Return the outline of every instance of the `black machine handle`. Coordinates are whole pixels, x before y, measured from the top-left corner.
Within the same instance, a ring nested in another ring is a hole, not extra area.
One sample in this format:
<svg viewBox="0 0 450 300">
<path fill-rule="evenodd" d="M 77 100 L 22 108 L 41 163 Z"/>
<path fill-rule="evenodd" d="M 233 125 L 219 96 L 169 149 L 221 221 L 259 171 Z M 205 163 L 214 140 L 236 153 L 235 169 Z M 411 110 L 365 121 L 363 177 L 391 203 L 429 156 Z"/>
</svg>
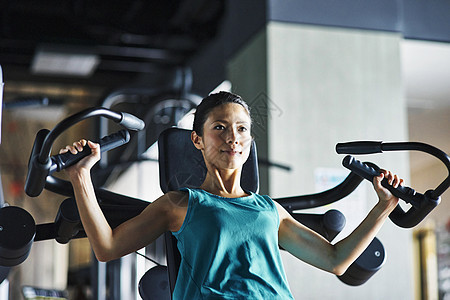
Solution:
<svg viewBox="0 0 450 300">
<path fill-rule="evenodd" d="M 83 158 L 87 156 L 91 153 L 91 149 L 88 147 L 84 147 L 83 151 L 79 152 L 75 155 L 69 152 L 52 156 L 50 158 L 46 164 L 39 164 L 34 150 L 39 147 L 35 145 L 39 143 L 39 132 L 32 152 L 32 156 L 29 161 L 28 170 L 25 187 L 25 191 L 29 197 L 36 197 L 40 195 L 45 185 L 47 177 L 55 172 L 60 171 L 73 165 Z M 101 152 L 105 152 L 111 150 L 129 142 L 130 138 L 130 133 L 126 130 L 120 130 L 120 131 L 102 138 L 99 142 Z"/>
<path fill-rule="evenodd" d="M 48 176 L 54 172 L 58 172 L 75 164 L 83 158 L 91 154 L 91 149 L 88 147 L 84 147 L 83 151 L 79 152 L 75 155 L 69 152 L 62 154 L 55 155 L 51 157 L 52 165 L 50 168 Z M 126 130 L 120 130 L 120 131 L 104 137 L 99 141 L 100 148 L 101 152 L 105 152 L 113 149 L 123 145 L 129 142 L 130 138 L 130 133 Z"/>
<path fill-rule="evenodd" d="M 423 194 L 416 192 L 413 188 L 401 186 L 394 188 L 388 184 L 386 179 L 383 179 L 382 184 L 385 187 L 394 195 L 413 205 L 406 213 L 399 204 L 390 215 L 390 219 L 397 225 L 404 228 L 410 228 L 415 226 L 421 222 L 440 202 L 440 195 L 450 186 L 450 159 L 448 155 L 437 148 L 427 144 L 414 142 L 389 143 L 366 141 L 358 141 L 360 142 L 339 143 L 336 147 L 337 153 L 344 154 L 365 154 L 380 153 L 384 151 L 416 150 L 428 153 L 441 160 L 446 166 L 449 172 L 449 176 L 434 190 L 429 190 Z M 348 155 L 343 160 L 343 165 L 351 171 L 372 182 L 374 176 L 379 175 L 378 167 L 370 163 L 363 163 Z"/>
<path fill-rule="evenodd" d="M 50 154 L 53 143 L 60 134 L 75 124 L 85 119 L 93 117 L 105 117 L 114 121 L 131 130 L 140 130 L 145 127 L 145 123 L 138 118 L 128 113 L 118 112 L 100 107 L 87 109 L 71 116 L 65 119 L 56 125 L 52 131 L 45 129 L 40 130 L 37 134 L 35 140 L 28 164 L 28 171 L 25 186 L 25 191 L 28 196 L 33 197 L 38 197 L 44 188 L 47 177 L 52 173 L 72 165 L 90 153 L 90 149 L 88 147 L 77 155 L 73 155 L 68 153 L 51 157 Z M 128 142 L 130 138 L 128 131 L 123 130 L 116 133 L 105 137 L 100 141 L 101 151 L 104 152 L 115 148 Z"/>
<path fill-rule="evenodd" d="M 361 162 L 350 155 L 347 155 L 342 162 L 343 166 L 347 168 L 358 175 L 372 182 L 374 177 L 380 175 L 379 168 L 371 166 L 370 164 Z M 423 196 L 410 187 L 400 186 L 396 188 L 389 184 L 387 179 L 385 177 L 380 184 L 386 188 L 395 196 L 402 199 L 406 202 L 409 203 L 418 209 L 420 206 L 420 202 Z"/>
</svg>

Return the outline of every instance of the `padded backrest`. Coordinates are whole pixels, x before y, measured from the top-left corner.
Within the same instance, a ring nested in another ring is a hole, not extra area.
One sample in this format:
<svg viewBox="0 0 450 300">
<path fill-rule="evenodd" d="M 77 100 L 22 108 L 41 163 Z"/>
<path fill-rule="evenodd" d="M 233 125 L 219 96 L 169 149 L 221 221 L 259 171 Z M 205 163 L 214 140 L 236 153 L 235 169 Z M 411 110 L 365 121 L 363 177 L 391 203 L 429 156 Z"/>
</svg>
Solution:
<svg viewBox="0 0 450 300">
<path fill-rule="evenodd" d="M 202 154 L 193 144 L 191 140 L 191 130 L 176 128 L 169 128 L 161 133 L 158 140 L 159 158 L 160 180 L 160 187 L 164 193 L 184 187 L 196 188 L 202 184 L 206 175 L 206 168 Z M 241 185 L 245 191 L 257 192 L 259 187 L 259 182 L 256 145 L 253 140 L 249 157 L 243 168 L 241 179 Z"/>
</svg>

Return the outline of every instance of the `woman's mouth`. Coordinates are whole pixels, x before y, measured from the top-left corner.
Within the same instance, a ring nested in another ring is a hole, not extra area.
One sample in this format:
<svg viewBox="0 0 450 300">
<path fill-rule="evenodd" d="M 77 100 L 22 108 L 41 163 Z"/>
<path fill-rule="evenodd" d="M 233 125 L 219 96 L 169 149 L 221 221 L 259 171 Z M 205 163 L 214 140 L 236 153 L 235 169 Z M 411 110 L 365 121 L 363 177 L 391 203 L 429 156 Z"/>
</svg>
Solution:
<svg viewBox="0 0 450 300">
<path fill-rule="evenodd" d="M 234 150 L 221 150 L 221 152 L 223 152 L 229 155 L 234 156 L 240 154 L 242 154 L 242 152 Z"/>
</svg>

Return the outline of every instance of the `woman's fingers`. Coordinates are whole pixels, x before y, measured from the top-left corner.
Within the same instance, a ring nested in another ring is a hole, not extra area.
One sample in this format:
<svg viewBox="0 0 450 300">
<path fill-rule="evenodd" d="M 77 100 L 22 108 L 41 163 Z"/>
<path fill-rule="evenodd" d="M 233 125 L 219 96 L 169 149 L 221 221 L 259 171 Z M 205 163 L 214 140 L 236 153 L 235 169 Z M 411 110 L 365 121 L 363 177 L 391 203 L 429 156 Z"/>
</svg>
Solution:
<svg viewBox="0 0 450 300">
<path fill-rule="evenodd" d="M 391 185 L 395 188 L 396 188 L 399 186 L 404 184 L 404 180 L 401 178 L 396 174 L 394 174 L 390 171 L 382 169 L 380 169 L 380 176 L 377 177 L 377 178 L 381 185 L 381 182 L 385 177 L 388 182 Z"/>
<path fill-rule="evenodd" d="M 402 186 L 404 184 L 404 180 L 402 178 L 398 177 L 399 176 L 395 174 L 394 177 L 392 184 L 393 187 L 396 188 L 399 186 Z"/>
<path fill-rule="evenodd" d="M 377 182 L 380 187 L 381 185 L 381 181 L 385 178 L 387 178 L 388 173 L 389 172 L 383 169 L 378 170 L 380 171 L 380 175 L 379 175 L 375 177 L 376 181 L 376 184 Z"/>
<path fill-rule="evenodd" d="M 69 145 L 68 144 L 65 148 L 61 149 L 60 153 L 64 153 L 71 152 L 72 154 L 76 154 L 78 153 L 77 149 L 73 146 Z"/>
<path fill-rule="evenodd" d="M 86 144 L 88 142 L 84 139 L 78 141 L 73 143 L 73 145 L 77 150 L 81 152 Z"/>
<path fill-rule="evenodd" d="M 390 185 L 393 185 L 398 179 L 397 175 L 392 174 L 392 172 L 387 170 L 381 169 L 380 170 L 380 175 L 382 174 L 385 179 L 386 177 L 386 179 Z M 382 179 L 384 178 L 380 178 L 380 182 Z"/>
<path fill-rule="evenodd" d="M 97 143 L 95 143 L 91 141 L 87 141 L 88 146 L 92 149 L 91 150 L 92 155 L 99 157 L 100 155 L 100 145 Z"/>
<path fill-rule="evenodd" d="M 99 144 L 91 141 L 87 141 L 88 145 L 91 149 L 97 149 L 99 148 Z"/>
<path fill-rule="evenodd" d="M 81 139 L 81 140 L 75 142 L 74 141 L 72 145 L 68 145 L 64 148 L 62 148 L 59 152 L 59 154 L 63 154 L 69 152 L 73 153 L 71 154 L 76 154 L 79 152 L 83 151 L 84 146 L 86 146 L 87 142 L 85 139 Z"/>
<path fill-rule="evenodd" d="M 385 169 L 380 169 L 380 175 L 375 177 L 373 183 L 377 194 L 380 200 L 386 200 L 390 201 L 393 200 L 398 201 L 398 198 L 394 196 L 393 195 L 390 191 L 381 184 L 381 183 L 385 177 L 388 183 L 388 184 L 396 188 L 400 185 L 403 185 L 403 179 L 401 179 L 398 175 L 394 174 L 390 171 L 384 170 Z"/>
<path fill-rule="evenodd" d="M 399 179 L 398 175 L 395 174 L 394 177 L 392 185 L 395 189 L 396 188 L 398 187 L 400 182 L 400 177 Z"/>
</svg>

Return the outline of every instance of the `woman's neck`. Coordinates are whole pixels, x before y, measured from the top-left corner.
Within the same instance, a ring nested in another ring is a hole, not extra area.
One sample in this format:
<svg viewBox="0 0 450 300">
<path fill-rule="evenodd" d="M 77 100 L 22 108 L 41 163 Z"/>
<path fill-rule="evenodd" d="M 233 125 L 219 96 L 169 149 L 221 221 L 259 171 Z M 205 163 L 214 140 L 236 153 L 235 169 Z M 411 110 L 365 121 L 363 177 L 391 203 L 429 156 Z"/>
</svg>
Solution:
<svg viewBox="0 0 450 300">
<path fill-rule="evenodd" d="M 205 179 L 203 183 L 200 188 L 210 193 L 220 196 L 224 197 L 233 198 L 242 197 L 248 195 L 242 188 L 240 184 L 241 173 L 240 170 L 234 170 L 229 172 L 225 171 L 213 170 L 215 171 L 208 171 Z"/>
</svg>

